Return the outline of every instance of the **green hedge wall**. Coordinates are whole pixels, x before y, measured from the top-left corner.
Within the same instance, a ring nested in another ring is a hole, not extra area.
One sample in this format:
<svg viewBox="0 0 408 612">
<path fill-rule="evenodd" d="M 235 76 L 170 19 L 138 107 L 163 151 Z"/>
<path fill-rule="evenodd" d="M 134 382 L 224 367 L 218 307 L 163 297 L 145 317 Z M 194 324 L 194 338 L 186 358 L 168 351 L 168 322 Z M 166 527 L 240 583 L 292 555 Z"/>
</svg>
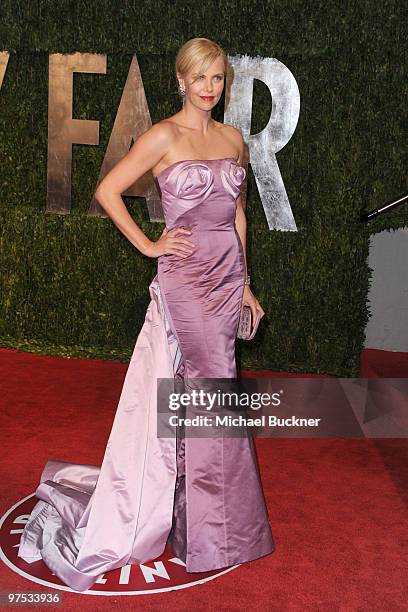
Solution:
<svg viewBox="0 0 408 612">
<path fill-rule="evenodd" d="M 404 4 L 392 1 L 347 3 L 294 1 L 169 3 L 83 1 L 59 2 L 1 2 L 0 46 L 12 54 L 0 93 L 0 346 L 71 356 L 129 359 L 150 299 L 148 285 L 156 273 L 157 261 L 141 255 L 108 219 L 86 216 L 95 186 L 132 55 L 137 54 L 153 124 L 181 108 L 172 67 L 178 48 L 188 39 L 199 35 L 216 40 L 230 55 L 237 53 L 277 58 L 293 72 L 300 90 L 301 108 L 298 129 L 277 158 L 299 232 L 269 232 L 253 175 L 249 170 L 247 211 L 248 225 L 248 258 L 254 292 L 266 312 L 255 341 L 237 343 L 238 367 L 357 376 L 365 326 L 370 315 L 367 302 L 371 271 L 367 262 L 370 234 L 408 225 L 408 207 L 401 207 L 366 226 L 358 220 L 360 214 L 407 192 L 406 166 L 407 93 Z M 72 208 L 70 215 L 46 213 L 48 53 L 71 53 L 76 51 L 108 53 L 107 75 L 74 74 L 74 117 L 100 120 L 100 146 L 73 145 Z M 270 114 L 271 96 L 263 84 L 255 80 L 252 133 L 262 130 Z M 144 199 L 124 197 L 129 210 L 144 232 L 154 239 L 161 233 L 164 224 L 150 223 Z M 224 102 L 222 98 L 213 116 L 222 122 Z"/>
</svg>

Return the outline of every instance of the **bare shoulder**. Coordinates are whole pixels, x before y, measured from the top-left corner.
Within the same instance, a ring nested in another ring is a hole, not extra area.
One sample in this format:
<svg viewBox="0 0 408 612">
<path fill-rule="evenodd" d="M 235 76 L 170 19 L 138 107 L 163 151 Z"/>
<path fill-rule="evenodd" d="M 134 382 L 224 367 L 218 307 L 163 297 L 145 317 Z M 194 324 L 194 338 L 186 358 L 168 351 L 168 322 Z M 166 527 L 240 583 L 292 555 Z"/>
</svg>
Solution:
<svg viewBox="0 0 408 612">
<path fill-rule="evenodd" d="M 223 132 L 226 138 L 230 141 L 233 146 L 238 152 L 239 161 L 241 164 L 244 158 L 245 144 L 242 134 L 241 129 L 237 127 L 233 126 L 229 124 L 221 124 L 223 127 Z"/>
<path fill-rule="evenodd" d="M 172 147 L 178 136 L 177 127 L 173 122 L 167 120 L 163 120 L 152 125 L 149 129 L 139 136 L 131 150 L 133 157 L 133 161 L 141 166 L 145 167 L 146 163 L 148 168 L 154 168 Z M 142 164 L 140 158 L 142 158 Z"/>
<path fill-rule="evenodd" d="M 232 139 L 239 148 L 242 146 L 243 142 L 243 138 L 242 133 L 240 128 L 227 124 L 222 124 L 224 127 L 225 132 L 226 136 L 227 136 Z"/>
<path fill-rule="evenodd" d="M 173 115 L 165 118 L 161 120 L 153 126 L 159 131 L 162 131 L 171 137 L 175 137 L 179 136 L 182 131 L 183 126 L 178 123 L 179 113 Z"/>
<path fill-rule="evenodd" d="M 228 134 L 235 135 L 235 137 L 242 137 L 242 134 L 241 129 L 230 124 L 225 123 L 221 123 L 218 125 L 222 126 L 222 130 L 223 128 Z"/>
<path fill-rule="evenodd" d="M 149 136 L 150 138 L 156 140 L 158 145 L 169 145 L 177 136 L 177 127 L 175 123 L 167 119 L 164 119 L 152 125 L 150 129 L 144 134 Z"/>
</svg>

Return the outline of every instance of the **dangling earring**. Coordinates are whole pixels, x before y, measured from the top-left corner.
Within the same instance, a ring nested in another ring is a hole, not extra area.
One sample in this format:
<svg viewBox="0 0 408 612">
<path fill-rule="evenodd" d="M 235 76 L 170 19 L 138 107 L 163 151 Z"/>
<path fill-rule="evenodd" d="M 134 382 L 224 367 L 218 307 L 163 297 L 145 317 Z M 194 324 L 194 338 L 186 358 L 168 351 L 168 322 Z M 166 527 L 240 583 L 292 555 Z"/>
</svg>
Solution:
<svg viewBox="0 0 408 612">
<path fill-rule="evenodd" d="M 182 87 L 180 81 L 178 87 L 178 92 L 181 97 L 182 97 L 183 101 L 183 105 L 184 107 L 185 99 L 185 94 L 186 92 L 184 87 Z"/>
</svg>

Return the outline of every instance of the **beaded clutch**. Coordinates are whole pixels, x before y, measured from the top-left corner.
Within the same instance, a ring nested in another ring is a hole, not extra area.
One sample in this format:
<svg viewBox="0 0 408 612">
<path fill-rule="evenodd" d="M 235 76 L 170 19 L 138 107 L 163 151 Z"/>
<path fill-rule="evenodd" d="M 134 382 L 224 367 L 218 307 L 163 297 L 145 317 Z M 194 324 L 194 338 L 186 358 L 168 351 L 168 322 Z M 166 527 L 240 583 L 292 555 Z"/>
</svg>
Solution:
<svg viewBox="0 0 408 612">
<path fill-rule="evenodd" d="M 260 320 L 265 314 L 262 308 L 257 309 L 257 313 L 254 323 L 252 320 L 252 313 L 251 309 L 248 305 L 244 305 L 241 311 L 238 328 L 237 337 L 244 340 L 251 340 L 255 335 L 259 325 Z"/>
</svg>

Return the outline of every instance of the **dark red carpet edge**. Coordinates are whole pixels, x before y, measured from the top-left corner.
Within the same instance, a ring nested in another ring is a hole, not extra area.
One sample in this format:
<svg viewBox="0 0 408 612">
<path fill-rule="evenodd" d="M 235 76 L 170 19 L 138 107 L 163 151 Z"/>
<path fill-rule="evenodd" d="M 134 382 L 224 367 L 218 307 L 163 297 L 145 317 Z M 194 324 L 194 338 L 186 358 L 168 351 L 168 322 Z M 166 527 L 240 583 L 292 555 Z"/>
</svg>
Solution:
<svg viewBox="0 0 408 612">
<path fill-rule="evenodd" d="M 373 611 L 407 610 L 408 542 L 407 507 L 408 469 L 406 440 L 282 439 L 257 438 L 256 444 L 262 480 L 276 546 L 273 554 L 249 563 L 208 583 L 168 593 L 127 597 L 97 597 L 65 592 L 63 610 L 110 610 L 114 608 L 152 610 L 226 610 Z M 127 364 L 111 361 L 69 359 L 33 354 L 0 348 L 1 396 L 1 476 L 0 511 L 2 516 L 16 501 L 34 492 L 44 465 L 48 459 L 58 459 L 76 463 L 97 464 L 101 463 L 127 368 Z M 361 376 L 408 377 L 408 354 L 369 350 L 362 355 Z M 47 589 L 20 576 L 0 563 L 0 591 L 21 590 L 41 591 Z M 264 375 L 284 376 L 282 372 L 264 372 Z M 27 606 L 18 609 L 47 609 Z"/>
</svg>

